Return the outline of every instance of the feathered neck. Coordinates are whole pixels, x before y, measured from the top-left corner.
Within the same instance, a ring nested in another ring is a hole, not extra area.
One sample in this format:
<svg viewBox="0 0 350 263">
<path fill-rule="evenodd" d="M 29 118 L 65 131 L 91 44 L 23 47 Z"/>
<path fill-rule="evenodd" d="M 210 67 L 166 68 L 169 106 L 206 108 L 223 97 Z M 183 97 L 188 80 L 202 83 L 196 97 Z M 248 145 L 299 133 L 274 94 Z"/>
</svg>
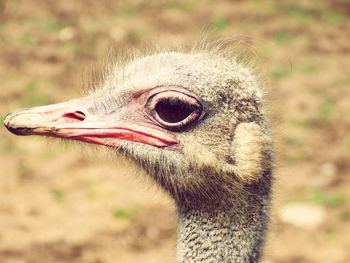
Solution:
<svg viewBox="0 0 350 263">
<path fill-rule="evenodd" d="M 245 263 L 254 263 L 259 261 L 266 233 L 268 219 L 270 199 L 270 193 L 269 188 L 256 186 L 250 186 L 244 196 L 242 193 L 233 193 L 229 199 L 221 201 L 211 205 L 206 203 L 191 205 L 178 204 L 179 217 L 177 255 L 177 263 L 191 263 L 200 262 L 204 263 L 215 262 L 230 263 L 234 262 Z"/>
</svg>

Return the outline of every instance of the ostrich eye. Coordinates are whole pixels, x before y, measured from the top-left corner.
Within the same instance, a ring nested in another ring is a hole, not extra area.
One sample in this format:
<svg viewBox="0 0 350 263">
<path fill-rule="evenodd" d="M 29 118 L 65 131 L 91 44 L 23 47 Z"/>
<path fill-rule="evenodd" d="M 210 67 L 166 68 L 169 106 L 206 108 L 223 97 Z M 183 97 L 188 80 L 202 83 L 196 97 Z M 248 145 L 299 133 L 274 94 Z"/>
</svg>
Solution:
<svg viewBox="0 0 350 263">
<path fill-rule="evenodd" d="M 169 99 L 160 100 L 156 105 L 155 111 L 156 111 L 160 119 L 161 119 L 165 122 L 170 123 L 176 123 L 180 122 L 184 120 L 196 109 L 194 105 L 187 104 L 187 103 L 183 101 L 176 98 L 167 98 Z"/>
<path fill-rule="evenodd" d="M 202 106 L 200 102 L 195 98 L 180 92 L 172 91 L 165 91 L 157 94 L 150 98 L 147 104 L 150 114 L 156 121 L 164 127 L 170 130 L 179 130 L 184 128 L 198 120 L 201 115 L 202 111 Z"/>
</svg>

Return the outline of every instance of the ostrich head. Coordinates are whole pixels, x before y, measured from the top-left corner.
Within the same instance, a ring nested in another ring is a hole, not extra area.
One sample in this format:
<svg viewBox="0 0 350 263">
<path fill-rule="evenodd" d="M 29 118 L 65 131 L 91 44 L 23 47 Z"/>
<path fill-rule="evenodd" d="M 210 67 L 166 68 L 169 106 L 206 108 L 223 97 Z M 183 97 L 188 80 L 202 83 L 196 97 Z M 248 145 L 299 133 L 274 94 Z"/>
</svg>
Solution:
<svg viewBox="0 0 350 263">
<path fill-rule="evenodd" d="M 241 187 L 269 181 L 268 177 L 270 166 L 270 145 L 262 103 L 262 94 L 258 83 L 251 71 L 231 58 L 207 52 L 188 53 L 166 52 L 147 56 L 131 61 L 119 69 L 116 67 L 107 74 L 101 86 L 93 92 L 82 98 L 52 105 L 18 110 L 8 115 L 5 120 L 6 127 L 15 135 L 42 135 L 76 140 L 108 146 L 134 162 L 147 173 L 178 202 L 192 203 L 196 201 L 207 202 L 214 200 L 223 200 L 227 194 Z"/>
</svg>

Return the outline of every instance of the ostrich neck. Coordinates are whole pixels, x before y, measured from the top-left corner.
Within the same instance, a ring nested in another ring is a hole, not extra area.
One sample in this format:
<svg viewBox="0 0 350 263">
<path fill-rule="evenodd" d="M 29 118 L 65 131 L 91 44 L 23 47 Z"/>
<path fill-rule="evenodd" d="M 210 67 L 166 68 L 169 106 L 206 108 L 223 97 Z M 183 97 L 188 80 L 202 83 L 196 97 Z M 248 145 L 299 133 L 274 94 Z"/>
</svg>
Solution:
<svg viewBox="0 0 350 263">
<path fill-rule="evenodd" d="M 260 189 L 255 189 L 255 194 L 249 194 L 244 196 L 237 194 L 233 194 L 223 202 L 216 204 L 178 205 L 179 215 L 177 254 L 178 263 L 188 263 L 203 262 L 207 263 L 222 262 L 227 262 L 254 263 L 259 261 L 261 251 L 264 241 L 268 218 L 269 204 L 269 190 L 262 195 Z"/>
</svg>

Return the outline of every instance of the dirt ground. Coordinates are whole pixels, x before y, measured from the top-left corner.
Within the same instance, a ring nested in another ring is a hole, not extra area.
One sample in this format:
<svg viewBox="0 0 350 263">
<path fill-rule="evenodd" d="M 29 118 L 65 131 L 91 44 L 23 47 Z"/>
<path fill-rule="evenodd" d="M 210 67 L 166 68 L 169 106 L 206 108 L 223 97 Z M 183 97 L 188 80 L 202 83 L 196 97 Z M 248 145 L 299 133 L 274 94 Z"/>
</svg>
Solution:
<svg viewBox="0 0 350 263">
<path fill-rule="evenodd" d="M 154 44 L 173 47 L 194 45 L 207 31 L 208 39 L 231 38 L 248 40 L 249 51 L 263 74 L 270 96 L 271 114 L 275 124 L 277 159 L 275 191 L 271 227 L 264 255 L 264 263 L 350 263 L 350 132 L 350 2 L 346 0 L 310 1 L 149 1 L 142 0 L 126 1 L 98 1 L 0 0 L 0 117 L 2 122 L 7 112 L 17 108 L 56 102 L 80 96 L 82 83 L 88 83 L 91 65 L 98 65 L 112 47 L 122 53 L 129 48 L 143 48 Z M 26 138 L 13 136 L 2 126 L 0 132 L 0 263 L 42 263 L 71 262 L 75 263 L 148 262 L 174 262 L 176 231 L 175 209 L 170 199 L 142 177 L 114 159 L 113 154 L 84 145 L 71 144 L 34 137 Z"/>
</svg>

